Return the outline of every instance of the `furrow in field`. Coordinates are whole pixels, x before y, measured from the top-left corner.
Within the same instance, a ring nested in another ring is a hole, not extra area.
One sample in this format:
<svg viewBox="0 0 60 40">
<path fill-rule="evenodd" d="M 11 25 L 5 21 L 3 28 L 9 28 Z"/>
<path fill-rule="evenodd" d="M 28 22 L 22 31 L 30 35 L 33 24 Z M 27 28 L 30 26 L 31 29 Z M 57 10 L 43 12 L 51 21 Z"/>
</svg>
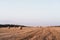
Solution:
<svg viewBox="0 0 60 40">
<path fill-rule="evenodd" d="M 7 35 L 2 34 L 0 37 L 0 40 L 13 40 L 11 39 L 16 40 L 18 37 L 20 39 L 25 37 L 26 35 L 27 37 L 27 33 L 28 34 L 34 31 L 34 30 L 29 31 L 31 30 L 28 31 L 23 33 L 16 33 L 12 34 L 14 33 L 10 34 L 5 34 Z"/>
<path fill-rule="evenodd" d="M 36 30 L 34 31 L 29 33 L 22 39 L 19 40 L 28 40 L 32 38 L 36 33 L 40 31 L 41 30 Z"/>
</svg>

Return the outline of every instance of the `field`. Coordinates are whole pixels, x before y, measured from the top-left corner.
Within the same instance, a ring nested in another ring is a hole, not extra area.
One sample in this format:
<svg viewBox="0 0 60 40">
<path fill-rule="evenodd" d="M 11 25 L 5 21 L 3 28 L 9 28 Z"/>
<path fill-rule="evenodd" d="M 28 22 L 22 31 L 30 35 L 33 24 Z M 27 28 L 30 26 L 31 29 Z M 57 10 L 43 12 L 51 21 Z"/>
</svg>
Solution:
<svg viewBox="0 0 60 40">
<path fill-rule="evenodd" d="M 0 28 L 0 40 L 60 40 L 60 27 L 25 27 L 21 30 L 18 28 L 9 28 L 11 29 L 5 28 Z"/>
</svg>

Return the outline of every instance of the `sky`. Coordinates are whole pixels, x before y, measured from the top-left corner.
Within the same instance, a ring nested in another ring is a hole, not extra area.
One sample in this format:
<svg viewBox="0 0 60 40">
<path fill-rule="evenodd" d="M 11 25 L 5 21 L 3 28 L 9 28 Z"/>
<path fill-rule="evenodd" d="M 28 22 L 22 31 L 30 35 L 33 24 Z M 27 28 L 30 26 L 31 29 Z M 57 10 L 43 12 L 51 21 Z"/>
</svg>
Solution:
<svg viewBox="0 0 60 40">
<path fill-rule="evenodd" d="M 27 25 L 45 25 L 43 26 L 48 25 L 60 25 L 60 0 L 0 0 L 0 24 L 14 24 Z"/>
</svg>

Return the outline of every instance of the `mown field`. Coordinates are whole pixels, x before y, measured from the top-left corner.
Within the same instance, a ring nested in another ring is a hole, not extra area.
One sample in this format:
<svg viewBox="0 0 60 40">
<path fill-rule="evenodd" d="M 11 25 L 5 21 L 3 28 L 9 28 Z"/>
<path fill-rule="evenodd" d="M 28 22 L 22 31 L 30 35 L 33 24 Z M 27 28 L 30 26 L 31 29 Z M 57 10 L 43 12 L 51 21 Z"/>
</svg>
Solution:
<svg viewBox="0 0 60 40">
<path fill-rule="evenodd" d="M 9 28 L 11 29 L 5 28 L 0 28 L 0 40 L 60 40 L 60 27 L 24 27 L 21 31 L 20 28 Z"/>
</svg>

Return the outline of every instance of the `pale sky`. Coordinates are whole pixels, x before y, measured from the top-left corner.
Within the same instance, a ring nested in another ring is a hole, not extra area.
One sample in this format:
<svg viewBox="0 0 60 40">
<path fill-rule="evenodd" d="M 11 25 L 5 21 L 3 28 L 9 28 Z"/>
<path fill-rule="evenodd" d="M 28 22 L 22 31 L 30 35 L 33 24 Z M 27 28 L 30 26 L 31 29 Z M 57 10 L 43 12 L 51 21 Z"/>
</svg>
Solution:
<svg viewBox="0 0 60 40">
<path fill-rule="evenodd" d="M 0 24 L 9 24 L 7 23 L 11 24 L 15 24 L 26 25 L 60 25 L 60 0 L 0 0 Z"/>
</svg>

